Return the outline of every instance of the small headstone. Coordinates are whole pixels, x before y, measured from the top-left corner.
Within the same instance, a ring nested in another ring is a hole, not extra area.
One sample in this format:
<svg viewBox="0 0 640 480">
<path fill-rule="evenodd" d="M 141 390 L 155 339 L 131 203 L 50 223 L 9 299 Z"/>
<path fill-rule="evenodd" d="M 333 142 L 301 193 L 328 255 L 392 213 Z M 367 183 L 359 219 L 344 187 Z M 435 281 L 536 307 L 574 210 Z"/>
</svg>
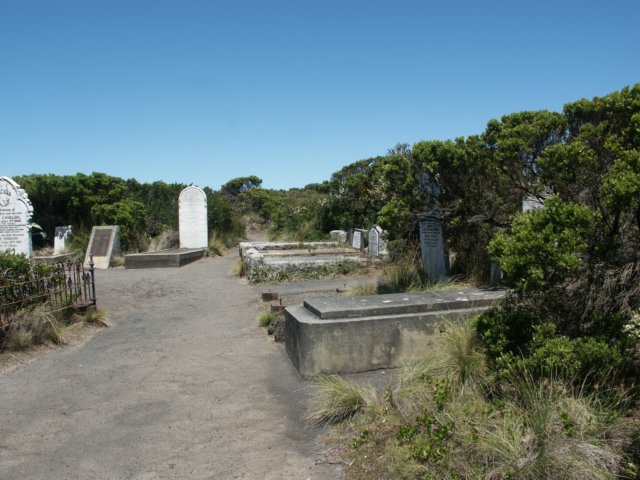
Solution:
<svg viewBox="0 0 640 480">
<path fill-rule="evenodd" d="M 31 220 L 33 213 L 33 207 L 25 191 L 12 179 L 8 177 L 0 177 L 0 251 L 10 250 L 17 254 L 24 254 L 31 258 L 32 255 Z"/>
<path fill-rule="evenodd" d="M 503 273 L 500 266 L 497 262 L 491 262 L 490 267 L 490 288 L 498 288 L 501 284 Z"/>
<path fill-rule="evenodd" d="M 330 239 L 336 241 L 343 243 L 347 243 L 347 237 L 348 235 L 346 231 L 342 230 L 332 230 L 330 233 Z"/>
<path fill-rule="evenodd" d="M 54 255 L 57 255 L 66 253 L 66 245 L 68 240 L 72 234 L 72 225 L 62 226 L 55 227 L 54 248 Z"/>
<path fill-rule="evenodd" d="M 360 250 L 364 250 L 365 246 L 364 238 L 367 231 L 363 229 L 354 229 L 353 232 L 351 244 L 352 248 Z"/>
<path fill-rule="evenodd" d="M 373 256 L 377 256 L 379 257 L 387 255 L 386 243 L 384 231 L 383 232 L 382 228 L 376 225 L 369 232 L 368 238 L 369 242 L 369 254 Z"/>
<path fill-rule="evenodd" d="M 85 257 L 85 267 L 89 266 L 91 256 L 93 255 L 94 267 L 98 269 L 105 269 L 109 268 L 112 258 L 120 254 L 120 237 L 119 226 L 94 226 L 92 230 L 88 246 Z"/>
<path fill-rule="evenodd" d="M 528 195 L 523 199 L 522 204 L 522 212 L 524 213 L 528 212 L 532 210 L 543 209 L 545 200 L 551 196 L 551 191 L 546 189 L 538 195 Z"/>
<path fill-rule="evenodd" d="M 435 177 L 425 171 L 421 173 L 420 181 L 420 185 L 426 197 L 426 204 L 421 217 L 419 225 L 422 259 L 424 272 L 429 279 L 433 281 L 438 281 L 449 277 L 449 260 L 446 250 L 446 246 L 442 220 L 442 213 L 440 205 L 440 197 L 442 190 L 440 185 Z"/>
<path fill-rule="evenodd" d="M 205 192 L 200 188 L 196 186 L 189 186 L 182 190 L 179 196 L 179 226 L 180 248 L 208 248 L 207 210 L 207 200 Z"/>
</svg>

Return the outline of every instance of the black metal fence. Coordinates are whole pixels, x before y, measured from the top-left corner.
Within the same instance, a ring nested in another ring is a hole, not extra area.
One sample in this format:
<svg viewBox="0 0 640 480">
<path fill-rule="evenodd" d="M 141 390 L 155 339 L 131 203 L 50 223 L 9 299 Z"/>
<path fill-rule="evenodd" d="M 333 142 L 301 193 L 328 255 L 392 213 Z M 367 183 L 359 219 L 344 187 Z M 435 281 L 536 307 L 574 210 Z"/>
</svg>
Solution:
<svg viewBox="0 0 640 480">
<path fill-rule="evenodd" d="M 96 306 L 94 267 L 93 259 L 91 257 L 89 269 L 85 269 L 81 260 L 63 262 L 55 265 L 53 271 L 46 274 L 39 274 L 33 271 L 23 274 L 16 274 L 10 269 L 0 273 L 0 329 L 6 324 L 6 317 L 19 310 L 33 306 L 42 305 L 52 312 L 73 308 Z"/>
</svg>

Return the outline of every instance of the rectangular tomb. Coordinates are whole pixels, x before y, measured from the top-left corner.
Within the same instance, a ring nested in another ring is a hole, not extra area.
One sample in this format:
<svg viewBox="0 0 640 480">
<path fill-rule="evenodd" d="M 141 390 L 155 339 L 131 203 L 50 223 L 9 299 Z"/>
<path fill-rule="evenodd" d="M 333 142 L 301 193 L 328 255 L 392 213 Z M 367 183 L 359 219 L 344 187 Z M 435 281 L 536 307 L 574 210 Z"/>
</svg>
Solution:
<svg viewBox="0 0 640 480">
<path fill-rule="evenodd" d="M 353 373 L 384 368 L 397 367 L 424 359 L 429 352 L 444 320 L 468 319 L 489 308 L 504 297 L 505 292 L 474 289 L 465 290 L 353 297 L 310 299 L 300 306 L 288 307 L 285 311 L 286 351 L 302 376 L 311 376 L 323 373 Z"/>
</svg>

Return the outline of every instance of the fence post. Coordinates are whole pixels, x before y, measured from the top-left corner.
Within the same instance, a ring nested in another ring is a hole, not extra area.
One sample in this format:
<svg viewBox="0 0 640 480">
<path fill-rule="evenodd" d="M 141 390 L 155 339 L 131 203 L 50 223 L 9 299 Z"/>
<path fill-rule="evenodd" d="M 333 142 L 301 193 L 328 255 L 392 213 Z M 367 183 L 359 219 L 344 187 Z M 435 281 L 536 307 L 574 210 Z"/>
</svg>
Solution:
<svg viewBox="0 0 640 480">
<path fill-rule="evenodd" d="M 91 297 L 92 305 L 96 307 L 97 309 L 97 303 L 95 287 L 94 266 L 93 256 L 94 255 L 90 254 L 90 259 L 89 266 L 91 278 Z"/>
</svg>

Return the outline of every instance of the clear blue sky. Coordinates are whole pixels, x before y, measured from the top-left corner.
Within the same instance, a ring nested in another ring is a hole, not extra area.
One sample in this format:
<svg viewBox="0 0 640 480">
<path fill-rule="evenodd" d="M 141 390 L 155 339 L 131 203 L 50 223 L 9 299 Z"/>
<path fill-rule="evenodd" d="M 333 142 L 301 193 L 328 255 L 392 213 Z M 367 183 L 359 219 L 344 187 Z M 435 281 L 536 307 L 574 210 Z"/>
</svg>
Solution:
<svg viewBox="0 0 640 480">
<path fill-rule="evenodd" d="M 482 132 L 489 119 L 521 110 L 561 110 L 564 103 L 586 97 L 601 96 L 640 81 L 640 0 L 515 1 L 241 0 L 230 1 L 178 0 L 0 0 L 0 176 L 39 173 L 71 174 L 97 171 L 141 181 L 191 182 L 216 189 L 235 176 L 258 175 L 268 188 L 290 188 L 328 179 L 331 173 L 357 160 L 382 154 L 399 142 L 454 138 Z"/>
</svg>

